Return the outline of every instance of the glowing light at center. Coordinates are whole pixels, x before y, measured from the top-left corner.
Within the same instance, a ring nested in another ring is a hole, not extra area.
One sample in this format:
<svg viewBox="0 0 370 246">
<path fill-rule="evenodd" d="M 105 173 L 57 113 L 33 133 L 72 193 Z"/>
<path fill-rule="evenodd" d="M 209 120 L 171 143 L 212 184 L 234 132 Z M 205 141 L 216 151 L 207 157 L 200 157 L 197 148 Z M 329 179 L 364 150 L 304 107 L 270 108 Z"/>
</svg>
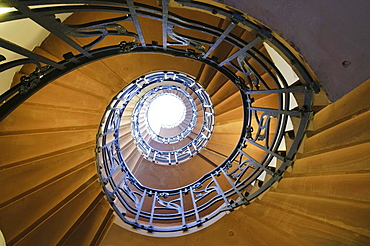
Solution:
<svg viewBox="0 0 370 246">
<path fill-rule="evenodd" d="M 181 124 L 185 117 L 186 108 L 183 101 L 180 98 L 173 94 L 163 94 L 153 99 L 154 100 L 150 104 L 148 110 L 148 122 L 151 128 L 155 133 L 159 135 L 161 128 L 173 128 Z"/>
</svg>

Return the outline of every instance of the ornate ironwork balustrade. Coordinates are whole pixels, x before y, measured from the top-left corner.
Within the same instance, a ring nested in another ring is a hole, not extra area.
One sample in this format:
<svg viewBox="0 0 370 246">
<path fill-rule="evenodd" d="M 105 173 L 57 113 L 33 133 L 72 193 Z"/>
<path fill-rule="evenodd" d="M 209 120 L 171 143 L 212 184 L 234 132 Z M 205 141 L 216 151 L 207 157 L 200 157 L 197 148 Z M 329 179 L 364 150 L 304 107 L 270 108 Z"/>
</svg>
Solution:
<svg viewBox="0 0 370 246">
<path fill-rule="evenodd" d="M 216 154 L 225 157 L 223 163 L 215 163 L 215 168 L 193 183 L 172 190 L 160 190 L 144 186 L 139 182 L 129 169 L 118 142 L 120 119 L 126 102 L 139 93 L 140 87 L 162 78 L 165 73 L 132 83 L 112 101 L 100 127 L 97 142 L 97 166 L 102 185 L 110 203 L 122 220 L 131 226 L 151 232 L 171 232 L 192 230 L 197 227 L 211 223 L 222 215 L 242 205 L 247 205 L 281 179 L 283 173 L 292 164 L 299 145 L 303 137 L 311 112 L 312 92 L 318 91 L 317 86 L 304 65 L 279 38 L 264 26 L 251 20 L 244 14 L 231 10 L 220 4 L 214 5 L 200 1 L 176 0 L 162 0 L 159 7 L 128 1 L 103 0 L 99 1 L 82 1 L 64 0 L 55 5 L 55 1 L 37 1 L 5 0 L 2 6 L 10 6 L 16 9 L 0 19 L 2 23 L 28 18 L 59 38 L 78 53 L 67 52 L 59 62 L 52 61 L 46 57 L 19 46 L 11 41 L 0 38 L 0 47 L 18 54 L 24 58 L 8 61 L 5 56 L 1 56 L 0 72 L 29 63 L 36 64 L 36 70 L 27 76 L 22 77 L 20 82 L 0 96 L 0 120 L 2 120 L 32 95 L 59 77 L 91 62 L 114 56 L 123 56 L 127 54 L 163 54 L 195 60 L 220 72 L 238 88 L 243 104 L 243 127 L 239 140 L 231 154 L 226 156 L 214 150 Z M 80 24 L 72 25 L 64 24 L 54 17 L 57 13 L 105 12 L 118 13 L 122 16 Z M 201 11 L 224 20 L 228 25 L 226 29 L 170 12 L 172 8 L 185 8 Z M 289 83 L 281 71 L 270 56 L 259 49 L 265 45 L 269 45 L 288 63 L 299 79 L 293 83 Z M 144 36 L 142 19 L 149 19 L 162 24 L 161 40 L 150 40 Z M 276 105 L 267 108 L 256 106 L 255 100 L 266 95 L 273 95 L 277 97 Z M 224 44 L 231 46 L 233 51 L 226 57 L 221 59 L 212 55 Z M 122 41 L 114 45 L 96 48 L 98 44 L 111 36 L 122 37 Z M 81 47 L 72 37 L 85 38 L 95 37 L 94 41 Z M 264 152 L 263 156 L 257 160 L 249 151 L 250 147 Z M 248 34 L 246 39 L 232 33 L 235 28 L 241 28 Z M 292 107 L 293 95 L 298 93 L 303 97 Z M 280 150 L 285 138 L 290 138 L 290 143 L 285 150 Z M 288 125 L 293 117 L 295 124 L 294 132 Z M 127 30 L 126 23 L 134 25 L 134 30 Z M 173 162 L 180 162 L 178 157 L 173 156 L 165 160 L 178 159 Z M 203 98 L 203 107 L 207 109 L 207 99 Z M 186 30 L 195 35 L 185 35 Z M 199 38 L 198 33 L 209 38 Z M 142 152 L 148 154 L 142 145 Z"/>
</svg>

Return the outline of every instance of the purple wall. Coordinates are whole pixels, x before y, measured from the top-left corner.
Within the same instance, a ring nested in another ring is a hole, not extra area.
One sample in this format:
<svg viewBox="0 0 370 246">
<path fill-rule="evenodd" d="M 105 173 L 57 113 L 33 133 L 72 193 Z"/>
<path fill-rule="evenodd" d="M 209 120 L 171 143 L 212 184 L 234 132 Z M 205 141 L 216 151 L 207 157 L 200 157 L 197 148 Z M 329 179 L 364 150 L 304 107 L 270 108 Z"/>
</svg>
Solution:
<svg viewBox="0 0 370 246">
<path fill-rule="evenodd" d="M 357 0 L 353 1 L 345 0 L 318 0 L 314 1 L 304 0 L 214 0 L 229 5 L 238 9 L 260 21 L 272 29 L 278 32 L 284 39 L 293 44 L 297 51 L 301 53 L 315 73 L 332 101 L 337 100 L 365 81 L 370 78 L 370 0 Z"/>
</svg>

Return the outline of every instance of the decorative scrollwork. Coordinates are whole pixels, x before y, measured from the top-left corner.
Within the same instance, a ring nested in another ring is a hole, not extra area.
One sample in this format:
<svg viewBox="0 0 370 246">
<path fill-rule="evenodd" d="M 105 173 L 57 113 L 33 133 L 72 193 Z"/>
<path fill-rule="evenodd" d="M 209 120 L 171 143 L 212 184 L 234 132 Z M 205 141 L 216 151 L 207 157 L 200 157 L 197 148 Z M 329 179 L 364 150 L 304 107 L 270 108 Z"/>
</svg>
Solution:
<svg viewBox="0 0 370 246">
<path fill-rule="evenodd" d="M 95 46 L 103 40 L 109 35 L 113 35 L 128 36 L 136 38 L 132 43 L 137 43 L 138 39 L 138 35 L 136 33 L 130 32 L 124 27 L 116 23 L 121 22 L 133 21 L 130 16 L 126 15 L 126 16 L 103 20 L 86 23 L 78 25 L 67 25 L 63 24 L 66 34 L 76 37 L 94 37 L 99 36 L 95 40 L 82 47 L 86 50 L 89 51 Z M 114 28 L 116 30 L 110 30 Z"/>
<path fill-rule="evenodd" d="M 167 33 L 170 38 L 178 42 L 174 43 L 175 42 L 169 42 L 168 45 L 171 46 L 191 46 L 198 50 L 202 54 L 204 54 L 206 49 L 205 48 L 200 42 L 194 41 L 190 39 L 190 38 L 180 34 L 175 31 L 174 30 L 174 25 L 168 25 L 167 28 Z"/>
</svg>

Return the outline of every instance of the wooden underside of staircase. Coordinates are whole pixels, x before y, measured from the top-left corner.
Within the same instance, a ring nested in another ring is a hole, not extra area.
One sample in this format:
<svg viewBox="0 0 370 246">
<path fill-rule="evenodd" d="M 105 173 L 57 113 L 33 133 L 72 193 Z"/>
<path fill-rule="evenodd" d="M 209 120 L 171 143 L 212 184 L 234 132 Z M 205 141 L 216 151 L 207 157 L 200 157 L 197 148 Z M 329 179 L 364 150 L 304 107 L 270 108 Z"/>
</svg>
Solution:
<svg viewBox="0 0 370 246">
<path fill-rule="evenodd" d="M 127 148 L 128 153 L 142 167 L 136 169 L 137 177 L 158 188 L 177 187 L 193 181 L 214 167 L 210 162 L 220 163 L 222 155 L 229 155 L 239 137 L 242 123 L 242 106 L 238 90 L 231 82 L 213 69 L 193 60 L 160 55 L 127 54 L 94 62 L 56 80 L 30 98 L 0 124 L 0 181 L 1 185 L 0 208 L 0 227 L 9 245 L 99 245 L 122 245 L 122 241 L 129 245 L 190 245 L 194 244 L 211 245 L 368 245 L 370 241 L 369 220 L 370 215 L 369 190 L 369 149 L 370 132 L 368 128 L 370 119 L 368 95 L 370 91 L 369 81 L 339 101 L 324 108 L 314 118 L 312 129 L 304 144 L 304 148 L 291 173 L 287 173 L 277 189 L 266 194 L 263 199 L 229 214 L 213 225 L 193 234 L 175 238 L 155 238 L 139 235 L 113 224 L 113 212 L 103 194 L 97 177 L 95 163 L 95 142 L 97 130 L 106 107 L 114 95 L 131 81 L 145 73 L 161 70 L 177 70 L 196 76 L 212 98 L 216 113 L 216 128 L 211 140 L 202 153 L 184 166 L 155 166 L 136 156 L 129 137 Z M 51 36 L 34 51 L 56 61 L 62 60 L 62 55 L 72 50 L 68 46 L 55 37 Z M 226 29 L 228 22 L 197 13 L 199 19 Z M 74 23 L 95 20 L 96 16 L 92 14 L 70 16 L 67 22 Z M 256 98 L 255 105 L 264 106 L 275 103 L 273 96 Z M 156 28 L 147 28 L 145 36 L 152 40 L 160 40 Z M 15 77 L 15 81 L 19 81 L 19 77 L 31 73 L 35 68 L 27 64 Z M 215 55 L 221 59 L 234 52 L 231 47 L 226 46 Z M 249 40 L 248 34 L 236 27 L 234 34 Z M 122 38 L 111 38 L 99 45 L 117 44 Z M 257 149 L 251 152 L 256 159 L 264 153 Z M 74 38 L 81 45 L 87 44 L 90 40 Z M 192 11 L 181 13 L 192 17 Z M 259 50 L 267 55 L 265 48 L 261 46 Z M 108 13 L 101 13 L 101 18 L 107 17 Z M 123 136 L 130 136 L 127 129 Z"/>
</svg>

